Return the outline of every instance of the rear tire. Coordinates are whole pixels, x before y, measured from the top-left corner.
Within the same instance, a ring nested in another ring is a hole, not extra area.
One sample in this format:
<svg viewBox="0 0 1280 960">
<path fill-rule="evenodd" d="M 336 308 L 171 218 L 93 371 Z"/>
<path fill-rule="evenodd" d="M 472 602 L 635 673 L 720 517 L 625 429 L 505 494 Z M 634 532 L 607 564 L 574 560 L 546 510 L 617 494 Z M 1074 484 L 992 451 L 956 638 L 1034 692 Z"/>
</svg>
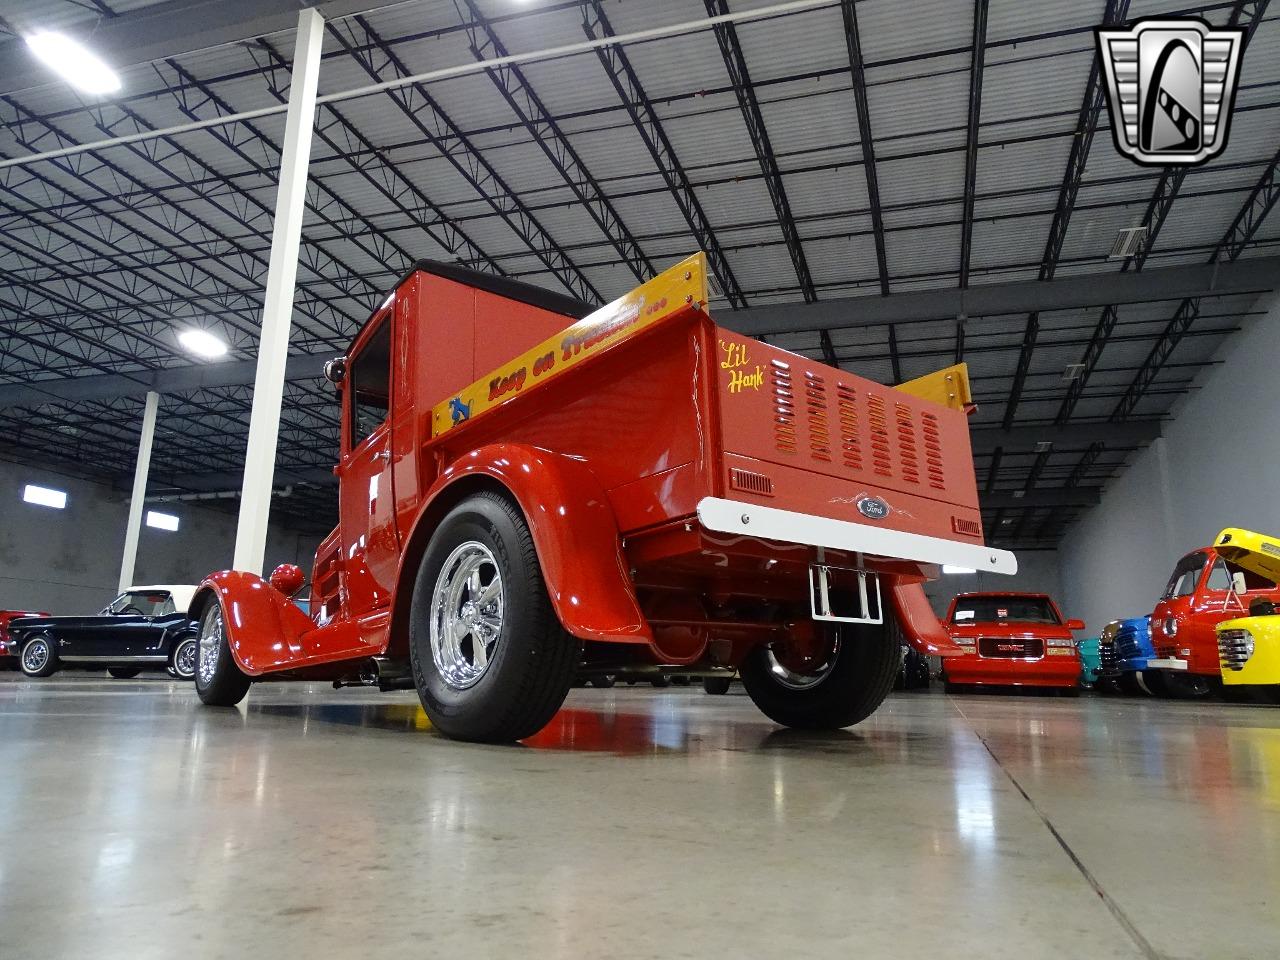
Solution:
<svg viewBox="0 0 1280 960">
<path fill-rule="evenodd" d="M 712 695 L 724 695 L 728 693 L 732 683 L 732 678 L 728 677 L 704 677 L 702 681 L 702 685 L 705 692 Z"/>
<path fill-rule="evenodd" d="M 410 648 L 414 681 L 424 710 L 438 731 L 456 740 L 502 744 L 523 739 L 540 731 L 560 709 L 573 682 L 579 651 L 578 641 L 564 630 L 550 602 L 529 528 L 520 510 L 506 496 L 484 491 L 460 502 L 441 522 L 428 545 L 414 585 L 410 621 Z"/>
<path fill-rule="evenodd" d="M 598 676 L 591 679 L 588 683 L 593 687 L 603 689 L 612 688 L 615 684 L 615 678 L 609 674 L 605 676 Z"/>
<path fill-rule="evenodd" d="M 44 678 L 56 673 L 59 668 L 59 662 L 53 637 L 45 632 L 34 636 L 23 643 L 19 655 L 19 667 L 26 676 L 33 678 Z"/>
<path fill-rule="evenodd" d="M 854 725 L 871 715 L 888 695 L 900 664 L 900 646 L 891 624 L 880 625 L 843 625 L 825 628 L 835 648 L 821 672 L 813 676 L 798 675 L 780 666 L 768 645 L 762 645 L 753 650 L 742 663 L 739 674 L 747 693 L 764 714 L 781 725 L 798 729 L 838 729 Z"/>
<path fill-rule="evenodd" d="M 170 674 L 176 678 L 184 681 L 191 680 L 195 675 L 199 661 L 199 635 L 198 631 L 179 637 L 172 650 L 167 669 Z"/>
<path fill-rule="evenodd" d="M 232 707 L 239 703 L 247 693 L 252 681 L 236 664 L 227 640 L 221 605 L 215 598 L 201 615 L 195 682 L 196 692 L 205 705 Z"/>
<path fill-rule="evenodd" d="M 125 680 L 137 677 L 142 671 L 138 668 L 131 668 L 111 667 L 106 670 L 113 679 Z"/>
</svg>

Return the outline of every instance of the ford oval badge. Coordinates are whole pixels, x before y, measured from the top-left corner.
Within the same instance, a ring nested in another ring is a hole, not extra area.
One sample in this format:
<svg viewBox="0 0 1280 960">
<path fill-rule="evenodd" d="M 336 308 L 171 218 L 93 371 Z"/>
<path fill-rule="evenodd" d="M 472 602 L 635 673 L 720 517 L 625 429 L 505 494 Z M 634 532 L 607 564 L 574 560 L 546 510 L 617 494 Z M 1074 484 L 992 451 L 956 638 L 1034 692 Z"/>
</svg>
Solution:
<svg viewBox="0 0 1280 960">
<path fill-rule="evenodd" d="M 860 513 L 867 518 L 875 520 L 882 520 L 887 518 L 891 512 L 888 504 L 883 500 L 877 497 L 865 497 L 858 500 L 857 507 Z"/>
</svg>

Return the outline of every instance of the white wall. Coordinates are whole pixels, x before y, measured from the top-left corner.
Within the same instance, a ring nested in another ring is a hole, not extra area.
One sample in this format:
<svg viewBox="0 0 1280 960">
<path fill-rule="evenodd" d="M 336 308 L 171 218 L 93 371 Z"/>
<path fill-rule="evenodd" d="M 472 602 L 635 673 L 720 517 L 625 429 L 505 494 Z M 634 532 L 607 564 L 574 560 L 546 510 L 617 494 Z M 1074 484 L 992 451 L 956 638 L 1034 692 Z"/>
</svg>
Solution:
<svg viewBox="0 0 1280 960">
<path fill-rule="evenodd" d="M 101 484 L 60 475 L 50 470 L 0 461 L 0 609 L 33 608 L 68 614 L 96 612 L 116 595 L 128 508 L 128 496 Z M 180 516 L 180 530 L 172 533 L 142 526 L 134 583 L 197 583 L 205 574 L 231 566 L 236 524 L 236 514 L 219 512 L 184 501 L 150 505 L 159 510 Z M 317 537 L 301 536 L 272 525 L 268 539 L 266 570 L 282 562 L 298 563 L 309 574 Z M 67 509 L 59 510 L 24 503 L 21 493 L 28 482 L 68 491 Z"/>
<path fill-rule="evenodd" d="M 1261 315 L 1246 320 L 1242 330 L 1228 339 L 1216 357 L 1222 363 L 1205 369 L 1196 380 L 1196 389 L 1176 407 L 1162 439 L 1133 457 L 1121 476 L 1107 485 L 1101 502 L 1068 529 L 1060 548 L 1064 594 L 1074 613 L 1096 623 L 1150 612 L 1177 559 L 1189 550 L 1209 543 L 1223 527 L 1237 526 L 1280 534 L 1280 374 L 1280 298 L 1272 297 Z"/>
<path fill-rule="evenodd" d="M 1055 551 L 1016 551 L 1019 568 L 1018 573 L 1012 576 L 981 572 L 973 574 L 945 574 L 937 580 L 926 583 L 925 591 L 938 615 L 944 614 L 952 598 L 959 593 L 983 591 L 1021 591 L 1048 594 L 1061 604 L 1063 603 L 1059 570 L 1059 557 Z M 1063 611 L 1066 616 L 1073 617 L 1078 615 L 1064 606 Z"/>
</svg>

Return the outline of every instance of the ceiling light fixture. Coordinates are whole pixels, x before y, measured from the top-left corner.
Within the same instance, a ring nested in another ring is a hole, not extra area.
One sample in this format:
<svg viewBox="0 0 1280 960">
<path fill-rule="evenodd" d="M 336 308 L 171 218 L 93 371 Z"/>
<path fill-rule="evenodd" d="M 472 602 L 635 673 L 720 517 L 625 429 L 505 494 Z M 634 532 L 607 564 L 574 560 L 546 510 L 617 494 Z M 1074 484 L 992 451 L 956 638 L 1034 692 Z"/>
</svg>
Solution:
<svg viewBox="0 0 1280 960">
<path fill-rule="evenodd" d="M 200 356 L 212 359 L 220 357 L 227 353 L 228 347 L 226 343 L 218 337 L 206 330 L 196 328 L 183 331 L 178 334 L 178 341 L 186 349 Z"/>
<path fill-rule="evenodd" d="M 38 60 L 78 90 L 89 94 L 102 95 L 114 93 L 123 87 L 119 76 L 103 61 L 77 41 L 64 34 L 51 31 L 39 31 L 24 36 L 29 49 Z"/>
</svg>

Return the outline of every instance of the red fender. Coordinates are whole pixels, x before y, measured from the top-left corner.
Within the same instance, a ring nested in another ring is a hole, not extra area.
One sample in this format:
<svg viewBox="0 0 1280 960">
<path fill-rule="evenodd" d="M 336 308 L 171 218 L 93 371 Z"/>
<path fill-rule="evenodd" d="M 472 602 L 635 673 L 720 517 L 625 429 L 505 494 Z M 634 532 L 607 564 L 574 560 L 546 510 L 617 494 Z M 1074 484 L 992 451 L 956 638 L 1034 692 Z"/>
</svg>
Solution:
<svg viewBox="0 0 1280 960">
<path fill-rule="evenodd" d="M 457 485 L 484 478 L 499 483 L 517 501 L 529 526 L 551 601 L 564 628 L 583 640 L 641 643 L 652 642 L 652 632 L 640 610 L 622 551 L 619 530 L 609 501 L 589 467 L 579 460 L 524 444 L 494 443 L 455 458 L 430 488 L 402 555 L 394 601 L 393 636 L 405 636 L 414 578 L 431 533 L 460 494 Z"/>
<path fill-rule="evenodd" d="M 221 604 L 228 643 L 234 658 L 242 671 L 251 676 L 256 676 L 302 659 L 303 653 L 300 639 L 303 633 L 315 629 L 315 625 L 303 611 L 259 576 L 246 572 L 225 570 L 208 575 L 201 583 L 188 610 L 192 619 L 198 619 L 211 597 Z"/>
<path fill-rule="evenodd" d="M 895 582 L 891 588 L 891 598 L 905 641 L 922 654 L 945 657 L 959 655 L 965 652 L 951 640 L 944 626 L 935 613 L 920 582 L 909 583 Z"/>
</svg>

